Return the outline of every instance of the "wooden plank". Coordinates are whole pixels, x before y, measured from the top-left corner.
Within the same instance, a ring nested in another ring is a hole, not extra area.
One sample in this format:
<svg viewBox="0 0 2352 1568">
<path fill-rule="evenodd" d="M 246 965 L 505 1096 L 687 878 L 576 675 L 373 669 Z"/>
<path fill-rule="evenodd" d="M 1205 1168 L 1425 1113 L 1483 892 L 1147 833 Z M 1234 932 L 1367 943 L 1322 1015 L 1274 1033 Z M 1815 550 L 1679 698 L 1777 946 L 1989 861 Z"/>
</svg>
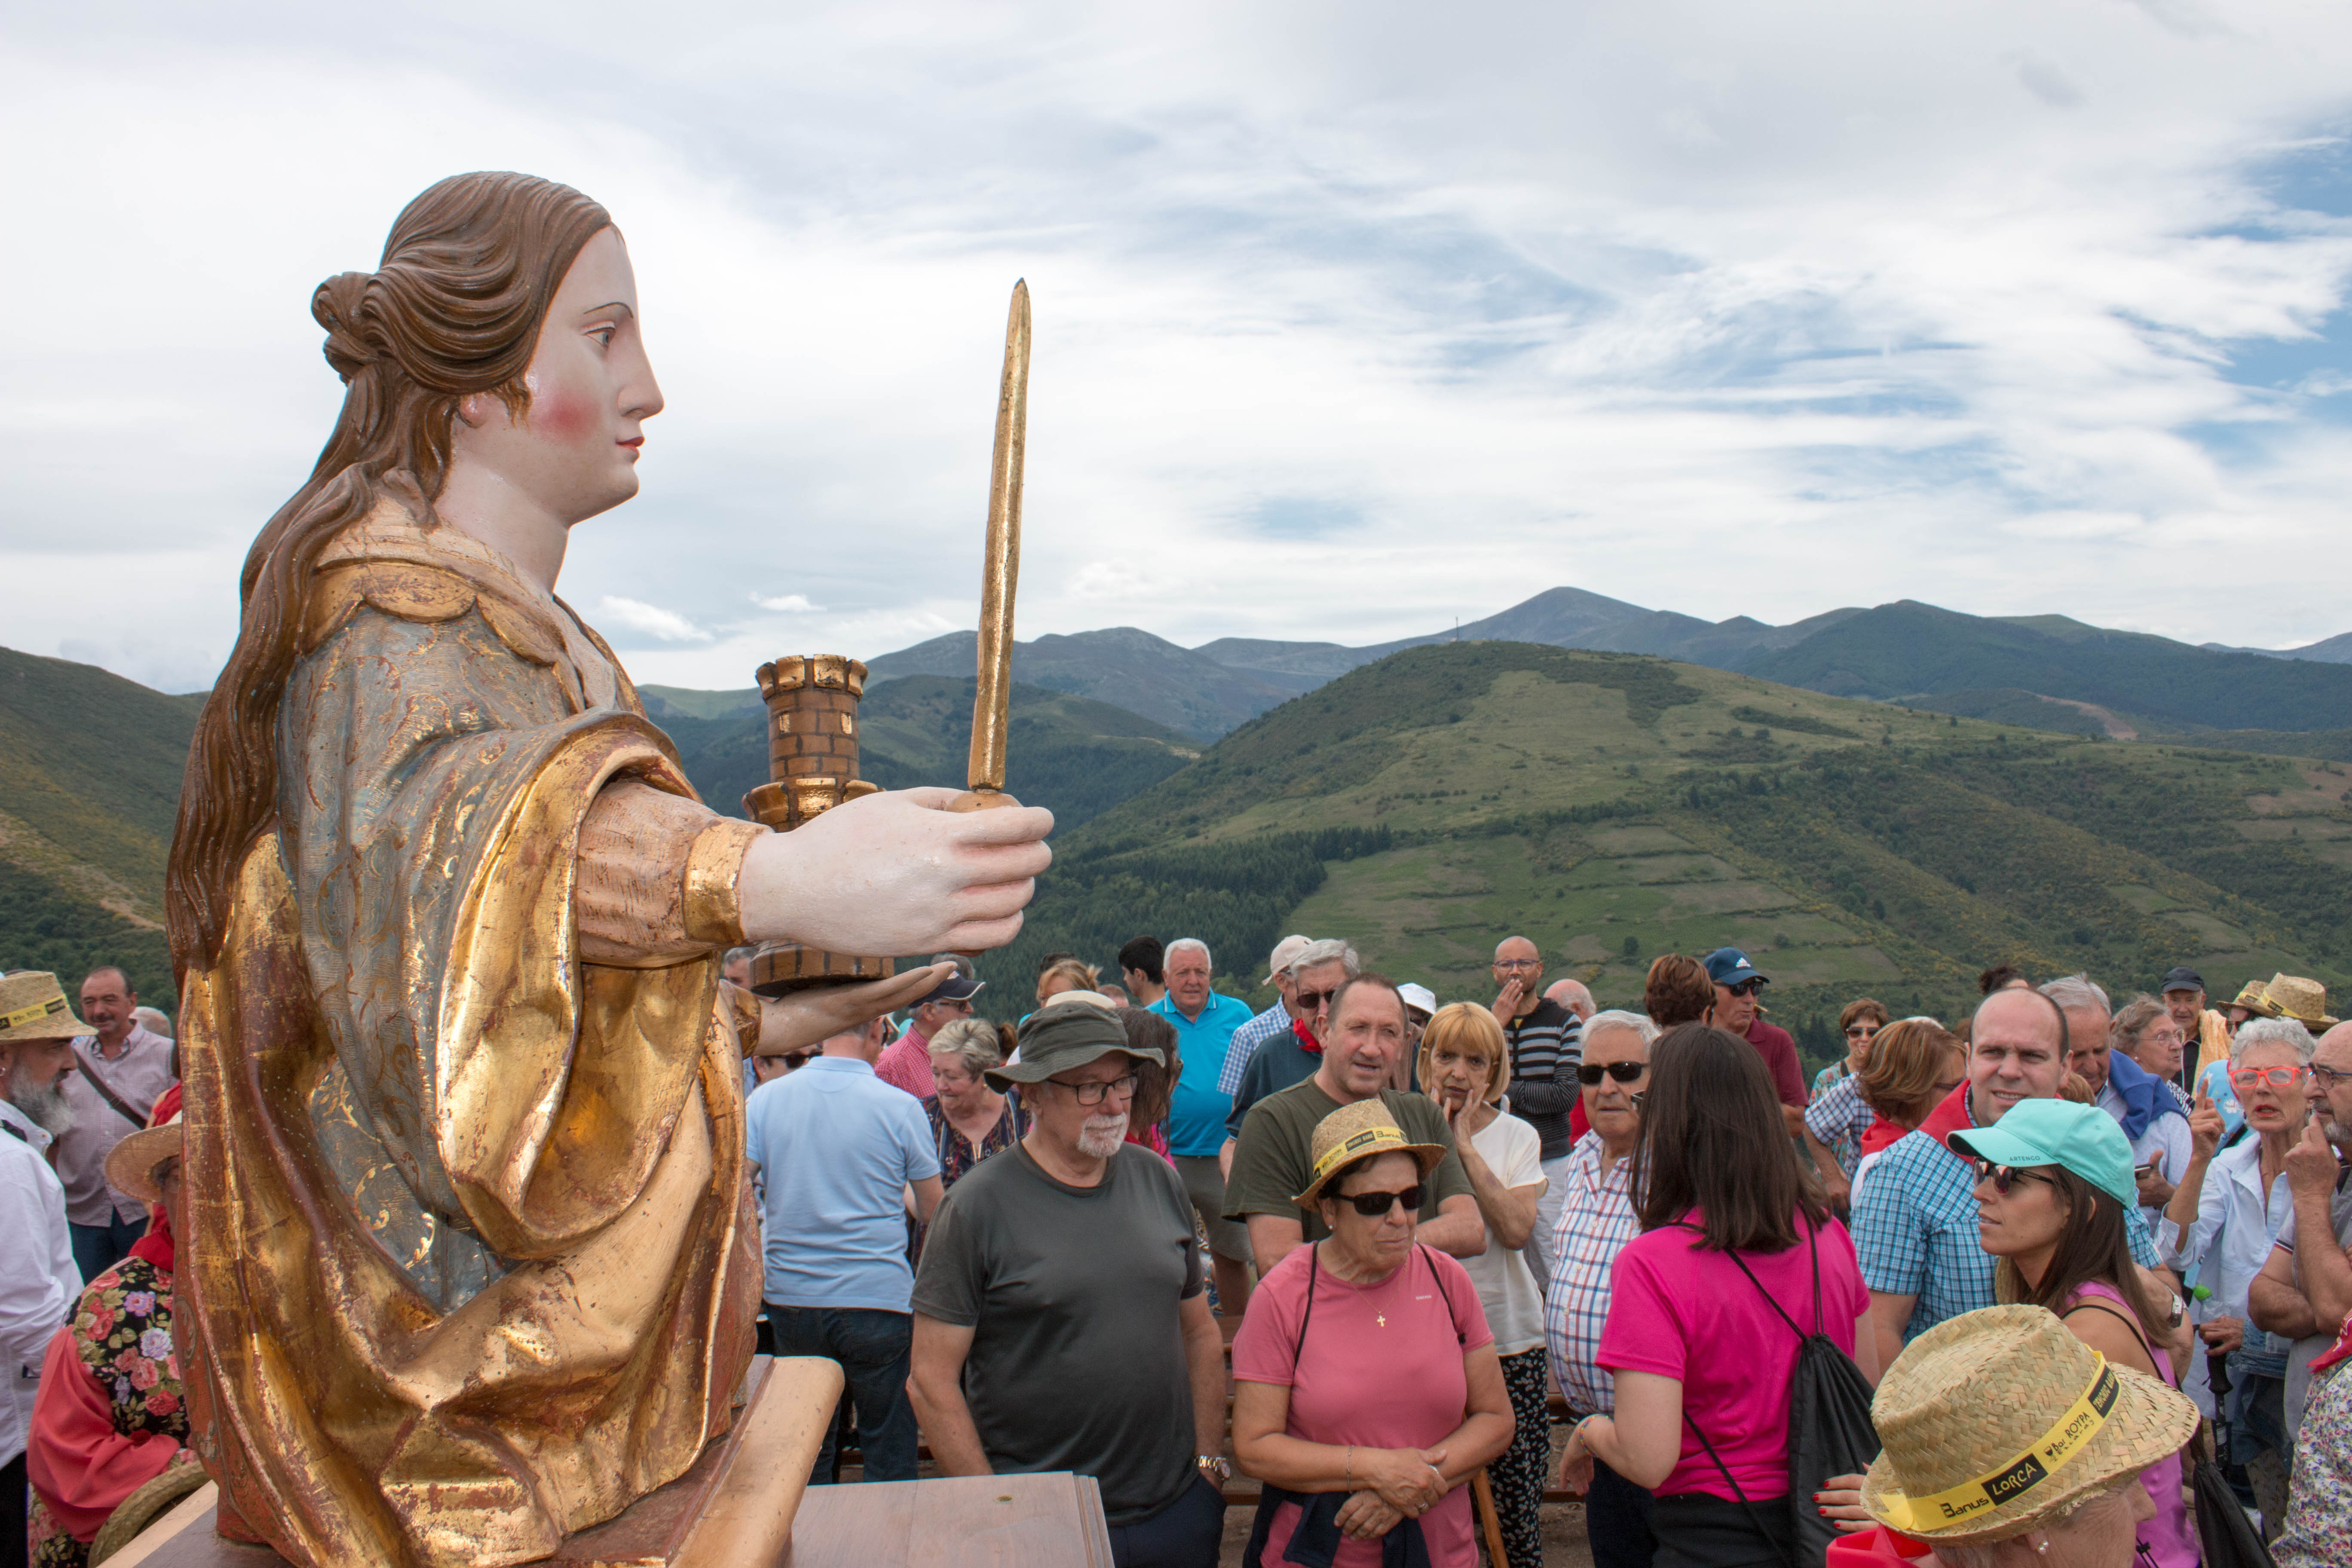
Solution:
<svg viewBox="0 0 2352 1568">
<path fill-rule="evenodd" d="M 136 1568 L 168 1542 L 201 1520 L 208 1531 L 219 1495 L 216 1483 L 209 1481 L 168 1510 L 107 1561 L 117 1568 Z"/>
<path fill-rule="evenodd" d="M 789 1568 L 868 1568 L 878 1563 L 914 1568 L 1109 1568 L 1112 1558 L 1098 1487 L 1093 1479 L 1065 1472 L 997 1477 L 941 1478 L 919 1481 L 812 1488 L 804 1496 L 793 1525 Z"/>
</svg>

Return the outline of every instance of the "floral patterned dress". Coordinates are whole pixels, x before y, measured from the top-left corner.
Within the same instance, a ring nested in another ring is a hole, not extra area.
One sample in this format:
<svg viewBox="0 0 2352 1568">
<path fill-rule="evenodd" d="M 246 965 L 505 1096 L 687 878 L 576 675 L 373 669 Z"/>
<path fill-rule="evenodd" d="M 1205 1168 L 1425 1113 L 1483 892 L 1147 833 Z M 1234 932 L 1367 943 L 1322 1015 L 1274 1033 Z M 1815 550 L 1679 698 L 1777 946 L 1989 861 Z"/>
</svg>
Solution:
<svg viewBox="0 0 2352 1568">
<path fill-rule="evenodd" d="M 189 1428 L 172 1335 L 173 1276 L 148 1259 L 133 1255 L 100 1275 L 83 1291 L 72 1321 L 53 1343 L 45 1365 L 44 1394 L 35 1414 L 33 1446 L 39 1453 L 29 1525 L 33 1568 L 84 1568 L 89 1555 L 88 1542 L 116 1504 L 171 1464 L 194 1461 L 184 1446 Z M 47 1381 L 53 1375 L 60 1381 L 54 1393 Z M 44 1478 L 61 1483 L 53 1492 Z"/>
</svg>

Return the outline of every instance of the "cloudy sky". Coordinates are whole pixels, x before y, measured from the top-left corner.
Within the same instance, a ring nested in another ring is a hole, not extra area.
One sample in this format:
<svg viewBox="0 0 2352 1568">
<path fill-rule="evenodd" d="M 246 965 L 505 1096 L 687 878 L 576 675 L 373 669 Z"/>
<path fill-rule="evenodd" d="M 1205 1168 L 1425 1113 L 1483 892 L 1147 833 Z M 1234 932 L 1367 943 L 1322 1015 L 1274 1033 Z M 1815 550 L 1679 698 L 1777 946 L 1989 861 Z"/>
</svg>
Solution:
<svg viewBox="0 0 2352 1568">
<path fill-rule="evenodd" d="M 578 184 L 614 210 L 632 248 L 667 411 L 649 426 L 640 499 L 577 530 L 561 591 L 619 645 L 640 680 L 730 688 L 782 651 L 885 652 L 972 622 L 1005 292 L 1025 274 L 1037 310 L 1021 635 L 1132 624 L 1189 646 L 1226 635 L 1373 642 L 1485 615 L 1559 583 L 1705 616 L 1772 620 L 1910 596 L 1979 614 L 2054 613 L 2192 639 L 2284 647 L 2346 631 L 2344 501 L 2352 475 L 2352 14 L 2340 5 L 2169 0 L 1972 0 L 1969 5 L 1268 3 L 519 7 L 477 0 L 367 9 L 226 3 L 13 9 L 0 49 L 0 136 L 12 152 L 0 281 L 12 306 L 0 394 L 0 642 L 183 690 L 207 685 L 235 635 L 236 564 L 257 525 L 305 478 L 341 399 L 307 303 L 323 277 L 373 263 L 393 215 L 432 179 L 469 168 L 520 168 Z"/>
</svg>

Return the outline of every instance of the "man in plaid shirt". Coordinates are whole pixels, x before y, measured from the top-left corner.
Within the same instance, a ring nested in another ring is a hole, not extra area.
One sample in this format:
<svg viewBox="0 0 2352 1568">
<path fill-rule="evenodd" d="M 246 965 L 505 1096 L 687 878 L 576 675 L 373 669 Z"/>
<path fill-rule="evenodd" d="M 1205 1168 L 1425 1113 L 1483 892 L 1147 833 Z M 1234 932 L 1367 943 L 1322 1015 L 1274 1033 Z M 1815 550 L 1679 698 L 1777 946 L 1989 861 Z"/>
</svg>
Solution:
<svg viewBox="0 0 2352 1568">
<path fill-rule="evenodd" d="M 1269 978 L 1277 990 L 1276 1002 L 1239 1026 L 1228 1041 L 1216 1089 L 1229 1098 L 1238 1090 L 1252 1055 L 1264 1043 L 1292 1028 L 1296 1017 L 1289 1005 L 1296 988 L 1294 961 L 1311 942 L 1311 939 L 1293 933 L 1276 945 L 1269 958 Z"/>
<path fill-rule="evenodd" d="M 1634 1098 L 1646 1090 L 1650 1046 L 1659 1031 L 1646 1017 L 1625 1011 L 1601 1012 L 1585 1024 L 1580 1075 L 1583 1108 L 1591 1126 L 1563 1163 L 1564 1195 L 1553 1237 L 1545 1311 L 1547 1342 L 1556 1379 L 1575 1415 L 1613 1412 L 1613 1379 L 1595 1360 L 1610 1302 L 1612 1273 L 1617 1255 L 1640 1229 L 1629 1190 L 1630 1157 L 1641 1128 Z M 1652 1495 L 1596 1461 L 1585 1510 L 1594 1568 L 1647 1568 L 1657 1545 L 1650 1523 Z"/>
</svg>

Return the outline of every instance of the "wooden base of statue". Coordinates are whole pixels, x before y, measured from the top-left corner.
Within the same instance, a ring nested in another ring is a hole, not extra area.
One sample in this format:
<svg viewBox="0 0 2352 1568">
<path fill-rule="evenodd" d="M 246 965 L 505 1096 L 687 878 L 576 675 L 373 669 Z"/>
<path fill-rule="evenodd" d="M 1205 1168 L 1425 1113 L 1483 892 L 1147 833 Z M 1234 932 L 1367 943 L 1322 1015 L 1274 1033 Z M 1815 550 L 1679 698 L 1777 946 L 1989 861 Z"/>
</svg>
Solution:
<svg viewBox="0 0 2352 1568">
<path fill-rule="evenodd" d="M 750 1568 L 789 1562 L 795 1515 L 845 1383 L 838 1363 L 819 1358 L 773 1359 L 755 1356 L 745 1380 L 745 1401 L 730 1428 L 678 1479 L 646 1496 L 612 1520 L 569 1536 L 546 1562 L 550 1568 Z M 214 1532 L 217 1491 L 208 1486 L 107 1561 L 120 1568 L 284 1568 L 285 1560 L 268 1547 L 225 1541 Z"/>
<path fill-rule="evenodd" d="M 1058 1472 L 996 1477 L 951 1478 L 810 1489 L 793 1525 L 789 1568 L 955 1568 L 982 1564 L 1016 1564 L 1020 1568 L 1110 1568 L 1114 1558 L 1097 1484 L 1091 1477 Z"/>
<path fill-rule="evenodd" d="M 860 778 L 857 710 L 867 670 L 862 662 L 839 655 L 789 656 L 761 666 L 756 673 L 767 710 L 771 782 L 755 787 L 742 797 L 745 810 L 753 819 L 778 832 L 795 829 L 835 805 L 879 791 L 878 785 Z M 772 998 L 811 985 L 863 982 L 888 978 L 895 971 L 889 957 L 847 955 L 776 942 L 757 948 L 750 964 L 752 991 Z"/>
</svg>

